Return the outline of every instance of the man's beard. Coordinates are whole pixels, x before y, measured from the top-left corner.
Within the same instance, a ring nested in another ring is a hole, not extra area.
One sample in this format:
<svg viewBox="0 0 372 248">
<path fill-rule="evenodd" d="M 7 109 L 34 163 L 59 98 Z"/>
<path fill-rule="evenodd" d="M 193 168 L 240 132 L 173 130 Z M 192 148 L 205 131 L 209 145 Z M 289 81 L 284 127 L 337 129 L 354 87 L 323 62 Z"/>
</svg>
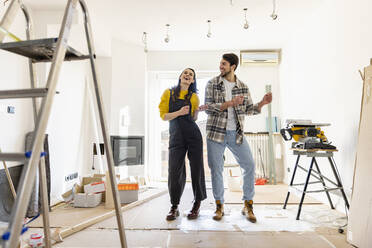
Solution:
<svg viewBox="0 0 372 248">
<path fill-rule="evenodd" d="M 224 77 L 232 71 L 230 70 L 231 71 L 227 71 L 224 73 L 221 72 L 220 75 L 222 77 Z"/>
</svg>

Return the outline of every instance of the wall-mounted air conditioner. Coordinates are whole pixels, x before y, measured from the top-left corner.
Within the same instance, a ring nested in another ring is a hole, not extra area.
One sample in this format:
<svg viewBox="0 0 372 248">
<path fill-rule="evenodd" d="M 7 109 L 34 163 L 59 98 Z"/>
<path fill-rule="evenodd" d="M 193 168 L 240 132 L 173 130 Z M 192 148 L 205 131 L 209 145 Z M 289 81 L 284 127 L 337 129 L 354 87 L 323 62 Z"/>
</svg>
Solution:
<svg viewBox="0 0 372 248">
<path fill-rule="evenodd" d="M 241 51 L 240 54 L 240 58 L 241 64 L 242 66 L 259 65 L 277 65 L 280 63 L 281 51 L 282 50 L 247 50 L 245 51 Z"/>
</svg>

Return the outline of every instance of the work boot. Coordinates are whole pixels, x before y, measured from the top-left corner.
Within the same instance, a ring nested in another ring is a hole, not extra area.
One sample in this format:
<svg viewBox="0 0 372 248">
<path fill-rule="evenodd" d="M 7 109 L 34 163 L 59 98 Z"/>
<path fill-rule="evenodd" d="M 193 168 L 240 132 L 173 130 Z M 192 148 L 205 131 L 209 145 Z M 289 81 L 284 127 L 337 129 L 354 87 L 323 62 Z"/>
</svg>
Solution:
<svg viewBox="0 0 372 248">
<path fill-rule="evenodd" d="M 244 203 L 244 207 L 242 211 L 242 214 L 246 216 L 247 220 L 253 223 L 256 223 L 257 220 L 253 212 L 253 201 L 251 200 L 245 200 Z"/>
<path fill-rule="evenodd" d="M 198 217 L 201 203 L 200 201 L 195 201 L 192 208 L 188 214 L 187 217 L 189 219 L 196 219 Z"/>
<path fill-rule="evenodd" d="M 224 207 L 220 200 L 217 200 L 216 203 L 216 207 L 215 216 L 214 214 L 213 219 L 218 221 L 221 220 L 224 215 Z"/>
<path fill-rule="evenodd" d="M 179 212 L 178 207 L 177 205 L 173 205 L 170 210 L 167 216 L 166 215 L 166 220 L 170 221 L 174 220 L 179 216 Z"/>
</svg>

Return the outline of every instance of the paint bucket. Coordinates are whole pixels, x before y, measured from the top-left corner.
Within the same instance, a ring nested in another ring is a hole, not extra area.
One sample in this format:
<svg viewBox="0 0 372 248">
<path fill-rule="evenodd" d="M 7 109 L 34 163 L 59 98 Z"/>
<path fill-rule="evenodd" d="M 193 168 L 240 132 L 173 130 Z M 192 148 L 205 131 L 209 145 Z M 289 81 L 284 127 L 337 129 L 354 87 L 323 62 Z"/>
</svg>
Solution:
<svg viewBox="0 0 372 248">
<path fill-rule="evenodd" d="M 242 191 L 241 188 L 241 177 L 239 176 L 228 176 L 227 179 L 228 187 L 229 191 L 235 192 L 238 191 Z"/>
<path fill-rule="evenodd" d="M 38 233 L 34 233 L 30 235 L 29 244 L 32 248 L 40 247 L 44 247 L 43 240 L 43 235 Z"/>
</svg>

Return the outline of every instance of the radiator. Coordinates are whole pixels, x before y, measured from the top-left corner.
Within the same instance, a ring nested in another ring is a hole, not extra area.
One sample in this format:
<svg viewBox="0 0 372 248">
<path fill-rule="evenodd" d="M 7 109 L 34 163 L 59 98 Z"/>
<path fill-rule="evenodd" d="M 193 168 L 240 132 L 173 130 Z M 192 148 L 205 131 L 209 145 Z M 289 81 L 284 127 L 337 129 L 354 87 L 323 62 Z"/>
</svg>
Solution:
<svg viewBox="0 0 372 248">
<path fill-rule="evenodd" d="M 245 133 L 245 136 L 248 143 L 250 147 L 255 164 L 256 168 L 256 178 L 268 178 L 269 176 L 269 156 L 268 143 L 269 137 L 268 133 Z"/>
</svg>

